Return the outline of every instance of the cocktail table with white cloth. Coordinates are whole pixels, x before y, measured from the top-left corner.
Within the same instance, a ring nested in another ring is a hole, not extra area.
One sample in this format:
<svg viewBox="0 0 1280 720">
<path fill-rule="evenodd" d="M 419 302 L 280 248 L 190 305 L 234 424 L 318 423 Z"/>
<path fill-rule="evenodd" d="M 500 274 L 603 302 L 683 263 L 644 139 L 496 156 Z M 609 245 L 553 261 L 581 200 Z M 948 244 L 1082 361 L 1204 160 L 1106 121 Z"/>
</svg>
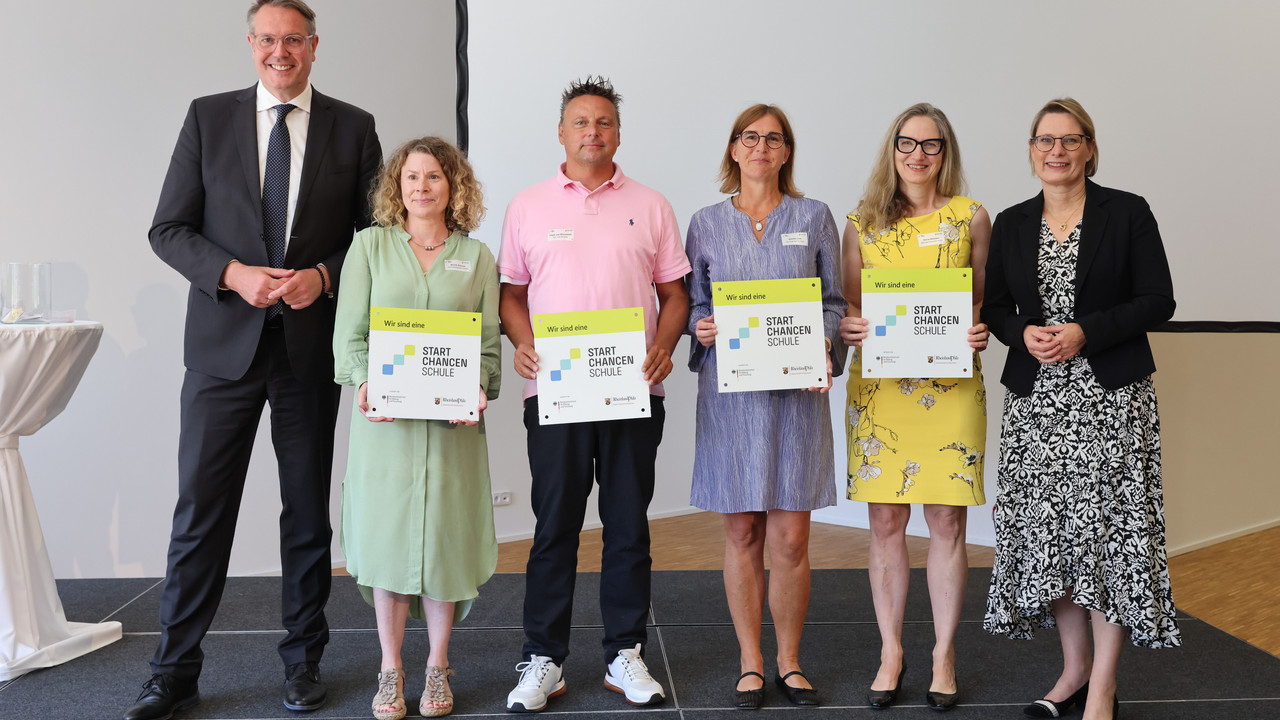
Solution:
<svg viewBox="0 0 1280 720">
<path fill-rule="evenodd" d="M 121 639 L 122 627 L 119 622 L 88 623 L 66 621 L 26 473 L 18 448 L 19 437 L 32 435 L 65 409 L 100 341 L 103 329 L 99 322 L 45 324 L 0 324 L 0 681 L 9 680 L 33 670 L 60 664 Z"/>
</svg>

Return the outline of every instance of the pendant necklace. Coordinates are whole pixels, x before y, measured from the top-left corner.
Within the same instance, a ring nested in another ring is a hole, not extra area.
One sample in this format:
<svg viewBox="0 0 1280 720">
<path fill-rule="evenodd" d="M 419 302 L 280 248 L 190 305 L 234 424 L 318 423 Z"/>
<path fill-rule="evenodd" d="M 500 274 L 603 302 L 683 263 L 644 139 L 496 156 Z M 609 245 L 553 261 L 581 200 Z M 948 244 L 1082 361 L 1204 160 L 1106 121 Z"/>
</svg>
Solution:
<svg viewBox="0 0 1280 720">
<path fill-rule="evenodd" d="M 764 227 L 764 218 L 758 219 L 753 217 L 742 208 L 738 203 L 737 196 L 733 196 L 732 203 L 734 207 L 748 216 L 754 223 L 754 230 L 757 232 L 762 232 Z"/>
<path fill-rule="evenodd" d="M 1058 226 L 1058 232 L 1064 232 L 1070 219 L 1083 207 L 1084 201 L 1081 201 L 1079 205 L 1068 214 Z M 1046 218 L 1050 223 L 1052 225 L 1054 221 L 1048 217 L 1048 213 L 1045 213 Z"/>
<path fill-rule="evenodd" d="M 442 247 L 447 243 L 447 237 L 439 243 L 435 245 L 429 245 L 418 242 L 416 242 L 411 235 L 410 239 L 410 243 L 418 246 L 427 251 L 432 251 Z"/>
</svg>

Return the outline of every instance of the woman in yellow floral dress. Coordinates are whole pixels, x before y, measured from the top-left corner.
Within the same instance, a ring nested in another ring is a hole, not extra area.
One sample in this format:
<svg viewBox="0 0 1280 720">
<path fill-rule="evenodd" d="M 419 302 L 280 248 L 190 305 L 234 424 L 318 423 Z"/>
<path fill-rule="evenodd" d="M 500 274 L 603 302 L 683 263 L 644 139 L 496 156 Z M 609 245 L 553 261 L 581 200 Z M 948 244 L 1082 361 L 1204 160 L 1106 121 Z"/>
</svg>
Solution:
<svg viewBox="0 0 1280 720">
<path fill-rule="evenodd" d="M 870 571 L 873 600 L 882 640 L 881 664 L 867 697 L 871 707 L 885 708 L 895 703 L 905 669 L 901 638 L 909 571 L 905 532 L 913 503 L 922 504 L 931 535 L 927 574 L 936 635 L 927 705 L 943 711 L 957 701 L 954 642 L 967 576 L 965 541 L 967 506 L 984 504 L 983 468 L 986 433 L 985 393 L 979 363 L 975 356 L 974 377 L 959 379 L 863 379 L 860 352 L 855 352 L 847 384 L 848 498 L 867 502 L 871 532 Z M 975 352 L 987 346 L 988 329 L 977 321 L 982 295 L 983 270 L 991 231 L 990 215 L 977 202 L 962 195 L 964 183 L 959 150 L 950 124 L 942 111 L 922 102 L 898 115 L 886 137 L 861 202 L 849 216 L 843 239 L 844 290 L 851 310 L 842 323 L 842 337 L 848 345 L 861 346 L 869 323 L 860 316 L 862 268 L 973 268 L 974 327 L 969 329 L 969 342 Z"/>
</svg>

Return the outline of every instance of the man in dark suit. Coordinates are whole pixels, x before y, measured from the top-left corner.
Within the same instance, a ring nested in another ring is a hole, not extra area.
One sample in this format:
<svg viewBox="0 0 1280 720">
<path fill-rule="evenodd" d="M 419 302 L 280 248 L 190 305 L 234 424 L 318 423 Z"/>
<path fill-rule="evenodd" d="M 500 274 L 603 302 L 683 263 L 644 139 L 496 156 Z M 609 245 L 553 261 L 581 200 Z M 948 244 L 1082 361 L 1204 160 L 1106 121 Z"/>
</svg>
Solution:
<svg viewBox="0 0 1280 720">
<path fill-rule="evenodd" d="M 301 0 L 257 0 L 249 10 L 249 42 L 260 83 L 248 89 L 196 99 L 190 107 L 168 169 L 149 239 L 156 254 L 190 281 L 186 324 L 179 452 L 179 489 L 160 611 L 161 638 L 151 664 L 153 674 L 125 720 L 157 720 L 198 702 L 197 679 L 204 659 L 200 644 L 211 623 L 223 591 L 250 454 L 264 402 L 268 402 L 283 505 L 280 519 L 284 637 L 278 651 L 286 667 L 283 703 L 292 710 L 318 709 L 326 697 L 317 667 L 329 634 L 324 612 L 331 580 L 329 500 L 334 431 L 340 393 L 333 381 L 331 344 L 336 283 L 354 231 L 368 225 L 367 193 L 382 156 L 371 114 L 313 91 L 308 79 L 318 43 L 314 12 Z"/>
</svg>

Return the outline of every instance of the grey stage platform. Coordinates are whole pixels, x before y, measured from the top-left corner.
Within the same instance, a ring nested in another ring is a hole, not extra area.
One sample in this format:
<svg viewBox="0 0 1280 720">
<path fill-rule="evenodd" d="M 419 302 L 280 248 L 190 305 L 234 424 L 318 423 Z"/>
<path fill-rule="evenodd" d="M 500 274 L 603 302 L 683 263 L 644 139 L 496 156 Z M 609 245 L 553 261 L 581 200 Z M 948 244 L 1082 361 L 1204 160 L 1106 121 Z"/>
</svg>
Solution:
<svg viewBox="0 0 1280 720">
<path fill-rule="evenodd" d="M 803 668 L 824 699 L 821 709 L 793 709 L 770 685 L 765 708 L 754 716 L 729 707 L 729 692 L 737 672 L 737 649 L 718 571 L 655 572 L 647 664 L 669 691 L 665 705 L 636 709 L 602 688 L 597 574 L 579 575 L 571 656 L 565 666 L 568 691 L 541 715 L 588 720 L 629 716 L 666 720 L 758 717 L 762 720 L 906 719 L 939 717 L 923 704 L 928 685 L 932 636 L 923 570 L 913 571 L 904 637 L 909 664 L 901 704 L 882 712 L 865 707 L 864 695 L 878 661 L 878 640 L 866 570 L 814 571 L 812 598 L 802 650 Z M 307 716 L 285 710 L 278 699 L 283 673 L 275 649 L 280 632 L 278 578 L 234 578 L 229 581 L 219 615 L 206 641 L 201 703 L 177 718 L 369 718 L 379 656 L 374 616 L 349 578 L 336 578 L 328 612 L 333 634 L 321 669 L 329 687 L 329 703 Z M 60 666 L 30 674 L 0 686 L 0 719 L 119 718 L 149 675 L 147 662 L 157 642 L 158 579 L 60 580 L 58 584 L 68 619 L 78 621 L 120 620 L 126 636 L 109 647 Z M 1123 718 L 1234 719 L 1280 718 L 1280 660 L 1194 618 L 1182 616 L 1185 647 L 1173 650 L 1125 649 L 1119 682 Z M 1056 632 L 1043 630 L 1034 641 L 1013 641 L 988 635 L 980 628 L 989 569 L 973 569 L 958 639 L 962 705 L 946 715 L 957 720 L 1022 717 L 1020 707 L 1051 687 L 1060 668 Z M 508 717 L 503 700 L 517 679 L 523 575 L 496 575 L 483 589 L 471 615 L 455 630 L 450 655 L 455 669 L 456 717 Z M 405 649 L 410 717 L 415 717 L 428 643 L 424 625 L 412 622 Z M 765 630 L 766 661 L 774 654 L 770 627 Z"/>
</svg>

